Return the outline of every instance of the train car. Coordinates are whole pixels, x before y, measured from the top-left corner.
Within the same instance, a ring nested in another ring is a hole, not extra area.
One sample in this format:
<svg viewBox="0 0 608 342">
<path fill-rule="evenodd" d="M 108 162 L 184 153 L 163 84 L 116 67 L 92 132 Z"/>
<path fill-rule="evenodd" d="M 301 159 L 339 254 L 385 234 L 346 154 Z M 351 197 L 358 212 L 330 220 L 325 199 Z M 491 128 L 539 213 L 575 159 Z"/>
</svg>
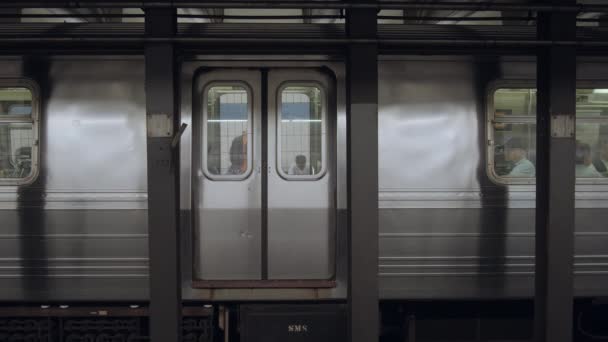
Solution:
<svg viewBox="0 0 608 342">
<path fill-rule="evenodd" d="M 183 137 L 180 163 L 183 243 L 183 299 L 206 303 L 297 300 L 314 301 L 345 299 L 345 169 L 344 64 L 327 56 L 303 60 L 293 57 L 274 61 L 254 56 L 243 61 L 190 59 L 181 65 L 181 118 L 189 127 Z M 514 162 L 506 157 L 509 140 L 523 141 L 527 159 L 534 165 L 535 61 L 529 58 L 500 58 L 389 56 L 379 62 L 379 117 L 380 299 L 388 301 L 449 300 L 501 300 L 533 297 L 534 233 L 534 173 L 510 177 Z M 114 302 L 138 303 L 147 300 L 146 132 L 142 59 L 124 56 L 27 58 L 23 56 L 2 59 L 2 198 L 2 301 L 43 303 Z M 606 254 L 608 182 L 601 170 L 593 174 L 577 173 L 576 220 L 575 295 L 587 298 L 607 296 Z M 590 164 L 606 155 L 608 97 L 608 70 L 603 59 L 581 59 L 578 66 L 577 137 L 591 147 Z M 264 216 L 268 225 L 262 230 L 260 217 Z"/>
<path fill-rule="evenodd" d="M 299 312 L 332 333 L 313 335 L 319 342 L 345 338 L 327 326 L 344 326 L 344 307 L 348 294 L 348 203 L 347 60 L 332 54 L 253 54 L 201 55 L 184 53 L 177 61 L 179 119 L 185 129 L 179 140 L 179 160 L 170 162 L 179 169 L 181 292 L 185 308 L 185 333 L 191 341 L 256 341 L 255 336 L 264 336 L 265 316 L 287 325 L 289 333 L 308 333 L 308 326 L 288 313 Z M 378 133 L 379 233 L 378 279 L 383 338 L 391 341 L 529 339 L 532 333 L 530 311 L 534 295 L 536 160 L 536 58 L 525 55 L 412 54 L 380 54 L 378 64 Z M 147 130 L 145 60 L 141 55 L 97 52 L 85 54 L 13 54 L 0 57 L 0 341 L 17 338 L 14 329 L 31 333 L 23 317 L 62 317 L 55 325 L 35 325 L 49 339 L 70 336 L 75 340 L 108 331 L 126 341 L 144 336 L 148 323 L 130 318 L 143 316 L 149 297 L 149 251 Z M 608 58 L 581 55 L 577 63 L 574 295 L 579 316 L 588 304 L 608 295 Z M 91 317 L 106 319 L 101 325 Z M 14 307 L 28 307 L 16 314 Z"/>
</svg>

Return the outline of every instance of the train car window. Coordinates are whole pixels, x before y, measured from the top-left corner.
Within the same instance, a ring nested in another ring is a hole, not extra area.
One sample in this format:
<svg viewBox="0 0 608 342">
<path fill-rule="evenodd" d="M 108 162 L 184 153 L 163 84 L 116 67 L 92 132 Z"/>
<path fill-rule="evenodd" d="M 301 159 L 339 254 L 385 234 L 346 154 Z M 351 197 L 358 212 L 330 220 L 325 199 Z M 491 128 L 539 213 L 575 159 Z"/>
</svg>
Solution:
<svg viewBox="0 0 608 342">
<path fill-rule="evenodd" d="M 535 175 L 536 127 L 536 89 L 506 89 L 498 89 L 494 94 L 493 98 L 494 108 L 492 124 L 494 148 L 493 161 L 493 174 L 502 179 L 519 181 L 533 179 Z"/>
<path fill-rule="evenodd" d="M 606 178 L 608 181 L 608 89 L 597 89 L 587 88 L 587 89 L 577 89 L 576 137 L 577 141 L 576 156 L 576 174 L 577 178 Z"/>
<path fill-rule="evenodd" d="M 213 179 L 245 179 L 251 170 L 251 136 L 252 132 L 251 117 L 251 95 L 247 86 L 239 84 L 217 84 L 207 88 L 205 99 L 206 106 L 204 115 L 203 136 L 205 140 L 204 147 L 204 169 L 207 176 Z"/>
<path fill-rule="evenodd" d="M 17 185 L 29 183 L 34 179 L 37 173 L 37 119 L 34 109 L 34 93 L 31 88 L 11 84 L 7 86 L 0 84 L 0 185 Z"/>
<path fill-rule="evenodd" d="M 326 107 L 324 92 L 320 85 L 305 85 L 287 84 L 280 88 L 278 99 L 278 113 L 277 120 L 278 150 L 277 167 L 282 178 L 297 180 L 316 179 L 321 178 L 325 171 Z"/>
<path fill-rule="evenodd" d="M 489 135 L 490 147 L 489 155 L 490 176 L 500 183 L 533 183 L 536 175 L 536 90 L 531 88 L 504 88 L 497 90 L 493 93 Z M 576 130 L 576 177 L 581 181 L 592 179 L 599 180 L 603 178 L 608 178 L 608 89 L 577 89 Z"/>
</svg>

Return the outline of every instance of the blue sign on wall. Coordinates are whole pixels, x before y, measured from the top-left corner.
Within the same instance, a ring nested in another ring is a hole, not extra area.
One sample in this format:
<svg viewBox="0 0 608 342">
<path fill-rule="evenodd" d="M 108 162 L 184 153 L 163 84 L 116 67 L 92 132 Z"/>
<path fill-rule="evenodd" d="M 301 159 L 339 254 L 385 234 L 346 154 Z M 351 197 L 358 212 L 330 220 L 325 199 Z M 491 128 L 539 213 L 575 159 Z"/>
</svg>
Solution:
<svg viewBox="0 0 608 342">
<path fill-rule="evenodd" d="M 220 120 L 247 120 L 248 118 L 247 107 L 247 103 L 220 103 Z"/>
<path fill-rule="evenodd" d="M 32 107 L 29 105 L 11 105 L 9 108 L 8 115 L 31 115 L 32 111 Z"/>
<path fill-rule="evenodd" d="M 299 103 L 282 103 L 282 120 L 306 120 L 310 119 L 310 102 L 301 102 Z"/>
</svg>

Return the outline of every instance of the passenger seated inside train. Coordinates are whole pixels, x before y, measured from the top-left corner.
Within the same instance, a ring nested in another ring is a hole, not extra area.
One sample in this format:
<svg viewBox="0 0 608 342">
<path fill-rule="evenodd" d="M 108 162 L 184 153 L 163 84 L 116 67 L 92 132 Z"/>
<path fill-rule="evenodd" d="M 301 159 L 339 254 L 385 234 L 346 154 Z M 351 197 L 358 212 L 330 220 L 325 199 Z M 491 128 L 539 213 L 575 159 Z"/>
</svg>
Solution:
<svg viewBox="0 0 608 342">
<path fill-rule="evenodd" d="M 601 177 L 600 173 L 596 169 L 592 163 L 591 152 L 590 146 L 577 140 L 576 143 L 576 150 L 575 163 L 576 177 L 581 178 L 586 178 Z"/>
<path fill-rule="evenodd" d="M 505 145 L 505 154 L 506 160 L 512 162 L 514 165 L 507 177 L 526 177 L 530 178 L 535 177 L 535 167 L 533 163 L 528 159 L 528 152 L 521 138 L 514 137 L 509 140 Z"/>
<path fill-rule="evenodd" d="M 234 138 L 231 143 L 230 152 L 230 160 L 231 164 L 227 171 L 227 175 L 240 175 L 244 173 L 247 169 L 247 136 L 244 131 L 242 134 Z"/>
<path fill-rule="evenodd" d="M 598 144 L 598 153 L 596 157 L 593 162 L 593 165 L 598 172 L 605 177 L 608 177 L 608 137 L 600 140 Z"/>
<path fill-rule="evenodd" d="M 290 168 L 288 172 L 289 175 L 310 175 L 310 170 L 308 166 L 306 165 L 307 161 L 307 160 L 306 156 L 302 155 L 298 155 L 295 157 L 295 161 Z"/>
</svg>

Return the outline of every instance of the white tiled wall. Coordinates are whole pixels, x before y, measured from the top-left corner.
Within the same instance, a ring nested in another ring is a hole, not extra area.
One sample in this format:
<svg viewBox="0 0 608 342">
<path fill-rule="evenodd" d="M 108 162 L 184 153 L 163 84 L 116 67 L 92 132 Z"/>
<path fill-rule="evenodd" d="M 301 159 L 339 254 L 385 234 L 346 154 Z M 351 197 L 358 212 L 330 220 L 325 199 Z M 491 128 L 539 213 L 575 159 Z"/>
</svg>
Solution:
<svg viewBox="0 0 608 342">
<path fill-rule="evenodd" d="M 284 119 L 281 123 L 281 166 L 284 172 L 288 172 L 289 168 L 295 163 L 295 157 L 300 154 L 305 156 L 307 160 L 307 166 L 309 165 L 310 157 L 310 129 L 311 125 L 316 123 L 304 122 L 291 122 Z"/>
<path fill-rule="evenodd" d="M 307 162 L 307 167 L 310 167 L 310 158 L 311 126 L 320 123 L 304 121 L 281 119 L 281 143 L 280 164 L 283 171 L 287 173 L 292 165 L 295 164 L 295 159 L 297 155 L 305 155 Z M 308 95 L 300 93 L 294 93 L 284 92 L 282 95 L 282 103 L 310 103 L 310 99 Z"/>
</svg>

